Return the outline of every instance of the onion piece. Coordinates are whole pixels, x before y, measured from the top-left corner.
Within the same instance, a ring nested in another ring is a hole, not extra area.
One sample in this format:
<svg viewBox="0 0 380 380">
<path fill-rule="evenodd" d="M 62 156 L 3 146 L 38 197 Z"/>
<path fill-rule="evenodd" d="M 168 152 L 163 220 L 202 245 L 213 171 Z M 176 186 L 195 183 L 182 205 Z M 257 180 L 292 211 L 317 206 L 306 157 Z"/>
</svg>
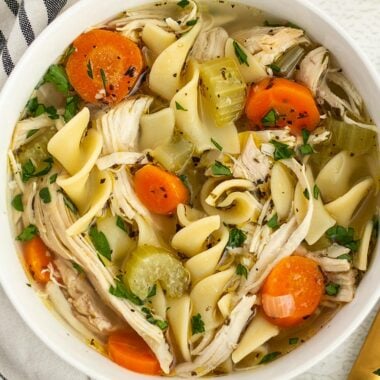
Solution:
<svg viewBox="0 0 380 380">
<path fill-rule="evenodd" d="M 293 295 L 289 294 L 280 296 L 275 296 L 263 294 L 262 298 L 262 302 L 264 310 L 266 315 L 273 318 L 285 318 L 290 316 L 294 314 L 295 308 L 295 303 Z"/>
</svg>

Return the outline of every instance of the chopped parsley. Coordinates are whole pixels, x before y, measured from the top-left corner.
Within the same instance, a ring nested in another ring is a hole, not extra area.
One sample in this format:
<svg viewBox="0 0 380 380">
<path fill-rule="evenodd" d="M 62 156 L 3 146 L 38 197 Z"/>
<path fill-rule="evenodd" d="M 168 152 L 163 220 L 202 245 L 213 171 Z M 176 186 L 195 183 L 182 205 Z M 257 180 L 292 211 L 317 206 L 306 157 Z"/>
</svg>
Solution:
<svg viewBox="0 0 380 380">
<path fill-rule="evenodd" d="M 22 181 L 25 182 L 32 178 L 43 176 L 49 173 L 53 165 L 53 160 L 50 156 L 46 159 L 42 161 L 47 164 L 47 166 L 39 171 L 36 171 L 36 167 L 30 159 L 25 162 L 21 167 L 22 170 L 21 175 Z"/>
<path fill-rule="evenodd" d="M 44 76 L 44 82 L 48 82 L 54 84 L 58 91 L 59 91 L 66 94 L 69 90 L 70 89 L 70 85 L 67 77 L 66 72 L 63 66 L 56 64 L 54 64 L 50 66 L 48 70 Z"/>
<path fill-rule="evenodd" d="M 247 66 L 249 66 L 247 54 L 244 51 L 236 41 L 233 41 L 233 45 L 236 57 L 241 65 L 244 64 Z"/>
<path fill-rule="evenodd" d="M 189 192 L 190 194 L 191 192 L 191 186 L 190 184 L 187 176 L 183 174 L 179 175 L 178 177 L 187 188 Z"/>
<path fill-rule="evenodd" d="M 248 271 L 247 267 L 239 263 L 236 268 L 236 269 L 235 273 L 240 276 L 245 277 L 247 280 L 248 275 Z"/>
<path fill-rule="evenodd" d="M 87 74 L 92 80 L 93 78 L 93 73 L 91 61 L 89 60 L 87 64 Z"/>
<path fill-rule="evenodd" d="M 278 217 L 277 213 L 273 215 L 267 223 L 267 226 L 275 230 L 279 228 Z"/>
<path fill-rule="evenodd" d="M 117 216 L 116 222 L 116 226 L 120 228 L 122 230 L 128 234 L 129 234 L 129 230 L 125 221 L 119 216 Z"/>
<path fill-rule="evenodd" d="M 299 342 L 299 338 L 297 337 L 291 337 L 293 338 L 289 338 L 289 345 L 295 345 Z"/>
<path fill-rule="evenodd" d="M 143 307 L 141 310 L 145 315 L 148 322 L 159 327 L 162 330 L 166 330 L 168 327 L 168 322 L 163 320 L 157 319 L 156 320 L 152 314 L 151 310 L 146 307 Z"/>
<path fill-rule="evenodd" d="M 24 210 L 22 199 L 22 193 L 18 194 L 12 199 L 11 204 L 14 209 L 20 212 L 23 212 Z"/>
<path fill-rule="evenodd" d="M 31 129 L 33 130 L 29 130 L 27 133 L 26 137 L 29 138 L 34 135 L 34 134 L 38 132 L 38 129 Z"/>
<path fill-rule="evenodd" d="M 343 254 L 339 256 L 338 255 L 337 259 L 346 260 L 350 262 L 352 261 L 352 259 L 351 255 L 347 254 Z"/>
<path fill-rule="evenodd" d="M 331 241 L 350 249 L 352 252 L 356 252 L 358 250 L 359 244 L 359 240 L 355 240 L 354 237 L 354 229 L 350 227 L 346 228 L 342 226 L 337 225 L 330 228 L 325 232 L 327 236 Z"/>
<path fill-rule="evenodd" d="M 175 103 L 177 111 L 178 110 L 185 111 L 189 111 L 188 110 L 184 108 L 181 104 L 176 101 Z"/>
<path fill-rule="evenodd" d="M 281 72 L 281 68 L 277 65 L 274 63 L 271 64 L 267 66 L 272 69 L 273 73 L 279 73 Z"/>
<path fill-rule="evenodd" d="M 122 298 L 127 299 L 134 304 L 140 306 L 144 304 L 142 300 L 136 295 L 129 290 L 122 281 L 120 277 L 118 277 L 115 281 L 115 287 L 113 286 L 112 285 L 109 289 L 109 293 L 119 298 Z"/>
<path fill-rule="evenodd" d="M 55 183 L 57 179 L 58 173 L 54 173 L 56 174 L 51 175 L 49 179 L 49 183 L 51 184 Z"/>
<path fill-rule="evenodd" d="M 194 26 L 198 21 L 198 19 L 192 19 L 194 20 L 190 20 L 186 22 L 186 26 Z"/>
<path fill-rule="evenodd" d="M 147 296 L 147 298 L 150 298 L 155 296 L 157 292 L 157 287 L 155 283 L 150 290 Z"/>
<path fill-rule="evenodd" d="M 303 141 L 303 144 L 307 144 L 308 140 L 310 136 L 310 131 L 306 130 L 308 129 L 303 128 L 301 132 Z"/>
<path fill-rule="evenodd" d="M 306 188 L 303 193 L 304 197 L 308 200 L 310 199 L 310 195 L 308 189 Z"/>
<path fill-rule="evenodd" d="M 212 138 L 211 137 L 211 141 L 214 146 L 220 151 L 224 150 L 223 149 L 223 147 L 217 142 Z"/>
<path fill-rule="evenodd" d="M 234 248 L 241 247 L 244 243 L 247 237 L 245 233 L 241 230 L 237 228 L 232 228 L 229 233 L 229 239 L 227 245 L 229 247 Z"/>
<path fill-rule="evenodd" d="M 329 283 L 325 285 L 325 293 L 330 296 L 336 296 L 338 293 L 340 289 L 340 285 L 332 282 L 329 282 Z"/>
<path fill-rule="evenodd" d="M 378 376 L 380 376 L 380 368 L 376 370 L 372 373 Z"/>
<path fill-rule="evenodd" d="M 100 73 L 102 81 L 103 87 L 107 94 L 107 87 L 106 89 L 107 83 L 107 78 L 105 73 L 102 67 L 100 70 Z"/>
<path fill-rule="evenodd" d="M 199 312 L 198 314 L 194 315 L 191 320 L 191 324 L 192 334 L 194 335 L 198 333 L 202 333 L 205 332 L 205 326 L 201 316 Z"/>
<path fill-rule="evenodd" d="M 67 208 L 74 214 L 78 214 L 78 210 L 76 206 L 68 196 L 67 196 L 61 189 L 57 191 L 60 192 L 63 196 L 64 203 Z"/>
<path fill-rule="evenodd" d="M 49 190 L 48 187 L 44 187 L 39 191 L 39 195 L 43 203 L 47 204 L 51 202 L 51 195 Z"/>
<path fill-rule="evenodd" d="M 84 269 L 78 264 L 76 262 L 72 261 L 72 265 L 73 267 L 79 274 L 84 273 Z"/>
<path fill-rule="evenodd" d="M 232 172 L 231 171 L 228 167 L 224 165 L 219 161 L 215 161 L 215 162 L 211 167 L 211 171 L 214 176 L 232 176 Z"/>
<path fill-rule="evenodd" d="M 277 357 L 281 355 L 281 352 L 276 351 L 267 354 L 263 357 L 259 363 L 260 364 L 265 364 L 270 362 L 277 358 Z"/>
<path fill-rule="evenodd" d="M 76 49 L 73 45 L 70 45 L 66 50 L 62 58 L 62 61 L 65 62 L 70 55 L 77 50 Z"/>
<path fill-rule="evenodd" d="M 32 240 L 37 234 L 38 236 L 38 229 L 35 225 L 31 224 L 29 224 L 16 238 L 16 240 L 23 242 L 26 242 Z"/>
<path fill-rule="evenodd" d="M 187 6 L 191 3 L 187 0 L 182 0 L 178 2 L 177 5 L 181 7 L 182 8 L 188 7 Z"/>
<path fill-rule="evenodd" d="M 320 194 L 320 190 L 316 184 L 315 184 L 313 188 L 313 196 L 315 199 L 319 199 L 318 198 Z"/>
<path fill-rule="evenodd" d="M 55 107 L 51 106 L 47 107 L 43 104 L 38 103 L 38 101 L 37 97 L 33 97 L 35 98 L 30 99 L 27 104 L 26 107 L 27 110 L 29 115 L 33 117 L 37 117 L 45 113 L 47 113 L 48 117 L 54 120 L 59 118 L 59 116 Z M 38 131 L 38 129 L 33 129 L 35 130 L 28 131 L 27 135 L 27 139 L 28 138 Z"/>
<path fill-rule="evenodd" d="M 299 148 L 300 153 L 303 155 L 309 155 L 313 153 L 314 152 L 312 147 L 308 142 L 310 135 L 310 131 L 304 128 L 301 132 L 302 133 L 303 145 L 302 144 Z"/>
<path fill-rule="evenodd" d="M 76 94 L 75 96 L 71 96 L 67 97 L 66 102 L 64 115 L 63 116 L 66 123 L 69 121 L 77 114 L 78 110 L 79 97 Z"/>
<path fill-rule="evenodd" d="M 294 154 L 294 152 L 288 145 L 272 139 L 271 141 L 270 139 L 270 143 L 274 145 L 275 149 L 274 154 L 274 160 L 277 161 L 282 159 L 286 159 L 291 158 Z"/>
<path fill-rule="evenodd" d="M 112 258 L 112 251 L 109 245 L 109 243 L 104 233 L 98 230 L 97 227 L 94 226 L 90 228 L 89 234 L 91 241 L 96 249 L 101 255 L 109 260 L 113 259 Z"/>
<path fill-rule="evenodd" d="M 264 127 L 275 127 L 278 119 L 278 115 L 276 111 L 274 109 L 270 109 L 267 114 L 263 117 L 261 121 Z"/>
</svg>

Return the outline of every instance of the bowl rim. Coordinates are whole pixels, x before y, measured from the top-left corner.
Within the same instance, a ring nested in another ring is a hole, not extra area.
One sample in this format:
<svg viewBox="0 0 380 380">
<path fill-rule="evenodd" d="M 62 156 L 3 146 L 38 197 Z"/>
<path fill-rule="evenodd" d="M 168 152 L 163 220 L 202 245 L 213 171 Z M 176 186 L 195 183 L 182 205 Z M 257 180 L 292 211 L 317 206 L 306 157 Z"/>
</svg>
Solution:
<svg viewBox="0 0 380 380">
<path fill-rule="evenodd" d="M 95 369 L 84 364 L 70 353 L 61 348 L 59 342 L 49 336 L 42 328 L 39 322 L 33 318 L 33 314 L 29 314 L 28 310 L 24 305 L 21 298 L 14 297 L 12 285 L 7 282 L 2 266 L 0 266 L 0 282 L 7 296 L 19 314 L 32 331 L 54 352 L 58 354 L 61 358 L 74 367 L 94 378 L 105 380 L 109 377 L 95 372 Z M 13 83 L 22 73 L 31 58 L 36 56 L 39 48 L 51 34 L 65 26 L 73 15 L 86 12 L 87 7 L 93 7 L 94 0 L 80 0 L 65 11 L 46 27 L 26 51 L 21 58 L 3 87 L 0 94 L 0 109 L 7 104 L 6 100 L 11 94 Z M 347 329 L 315 355 L 299 362 L 299 366 L 288 369 L 287 373 L 281 375 L 281 380 L 295 377 L 319 362 L 344 342 L 356 329 L 370 312 L 380 297 L 380 285 L 368 294 L 364 303 L 364 294 L 360 294 L 360 308 L 346 325 Z M 374 89 L 380 96 L 380 79 L 373 65 L 344 29 L 319 8 L 307 0 L 291 0 L 295 7 L 301 7 L 306 9 L 317 17 L 324 24 L 330 28 L 346 42 L 351 52 L 355 54 L 357 59 L 363 66 L 369 77 L 373 82 Z M 265 0 L 236 0 L 244 4 L 250 4 L 258 8 L 265 8 Z M 272 363 L 272 367 L 277 363 L 290 363 L 289 358 L 294 357 L 297 349 Z M 244 373 L 233 373 L 231 377 L 247 378 L 253 374 L 252 370 Z M 146 376 L 123 370 L 126 376 L 142 378 Z M 0 216 L 0 220 L 10 224 L 8 215 L 2 212 Z M 0 167 L 0 176 L 6 178 L 5 172 L 3 167 Z M 258 372 L 268 374 L 271 366 Z M 312 339 L 304 343 L 301 347 L 310 346 Z M 154 2 L 151 0 L 144 0 L 140 3 Z M 378 243 L 376 257 L 380 255 Z M 380 126 L 380 115 L 378 115 L 379 120 L 375 119 Z M 4 234 L 11 235 L 8 229 Z M 349 308 L 350 304 L 344 307 Z"/>
</svg>

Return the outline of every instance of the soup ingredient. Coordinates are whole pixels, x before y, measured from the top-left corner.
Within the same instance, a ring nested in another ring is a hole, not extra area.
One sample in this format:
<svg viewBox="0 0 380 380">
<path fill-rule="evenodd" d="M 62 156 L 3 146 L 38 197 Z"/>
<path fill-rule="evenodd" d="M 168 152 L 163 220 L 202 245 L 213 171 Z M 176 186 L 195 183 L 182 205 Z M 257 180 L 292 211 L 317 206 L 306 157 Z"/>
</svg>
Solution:
<svg viewBox="0 0 380 380">
<path fill-rule="evenodd" d="M 110 335 L 108 339 L 108 354 L 113 361 L 123 367 L 136 372 L 151 375 L 161 375 L 161 370 L 160 365 L 154 354 L 140 336 L 132 329 L 127 329 L 129 330 L 115 332 Z"/>
<path fill-rule="evenodd" d="M 283 78 L 267 78 L 251 88 L 246 106 L 246 116 L 252 121 L 255 128 L 282 128 L 288 126 L 291 130 L 293 134 L 299 135 L 304 128 L 311 131 L 316 128 L 320 120 L 320 115 L 317 106 L 310 90 L 304 86 L 293 81 Z"/>
<path fill-rule="evenodd" d="M 326 232 L 326 236 L 330 239 L 332 243 L 336 243 L 342 246 L 349 248 L 353 252 L 357 252 L 359 245 L 359 240 L 354 240 L 355 233 L 354 229 L 350 227 L 348 228 L 338 225 L 329 228 Z"/>
<path fill-rule="evenodd" d="M 24 209 L 22 198 L 22 194 L 20 193 L 21 194 L 17 194 L 12 200 L 11 204 L 14 209 L 23 213 Z"/>
<path fill-rule="evenodd" d="M 269 66 L 272 70 L 275 75 L 286 77 L 288 78 L 292 76 L 297 65 L 305 54 L 305 50 L 301 46 L 297 45 L 288 50 L 279 58 L 273 63 Z"/>
<path fill-rule="evenodd" d="M 173 213 L 180 203 L 187 203 L 189 200 L 189 192 L 187 188 L 179 178 L 173 174 L 166 171 L 154 165 L 147 165 L 137 171 L 134 178 L 135 192 L 143 204 L 152 212 L 159 214 L 165 215 Z"/>
<path fill-rule="evenodd" d="M 89 234 L 91 241 L 96 249 L 101 255 L 109 260 L 113 259 L 112 258 L 112 251 L 110 247 L 109 243 L 104 233 L 103 232 L 98 230 L 97 227 L 94 226 L 90 228 Z"/>
<path fill-rule="evenodd" d="M 50 279 L 50 273 L 48 269 L 48 265 L 53 262 L 47 247 L 39 236 L 36 236 L 30 240 L 26 241 L 23 245 L 23 251 L 26 264 L 33 278 L 40 284 L 46 284 Z"/>
<path fill-rule="evenodd" d="M 206 62 L 200 65 L 201 92 L 206 103 L 216 123 L 221 126 L 235 120 L 240 114 L 244 107 L 246 94 L 246 86 L 236 63 L 233 58 L 221 58 Z"/>
<path fill-rule="evenodd" d="M 69 57 L 67 62 L 66 69 L 70 83 L 82 98 L 86 101 L 91 103 L 95 103 L 101 100 L 107 103 L 118 103 L 129 94 L 140 74 L 143 68 L 143 58 L 140 50 L 136 44 L 127 38 L 115 32 L 97 29 L 87 32 L 78 37 L 73 43 L 75 50 Z"/>
<path fill-rule="evenodd" d="M 16 238 L 16 240 L 23 242 L 25 242 L 31 240 L 37 235 L 38 235 L 38 229 L 35 225 L 31 224 L 29 224 Z"/>
<path fill-rule="evenodd" d="M 294 326 L 302 323 L 303 319 L 311 315 L 317 308 L 324 293 L 324 278 L 316 262 L 311 259 L 299 256 L 290 256 L 281 260 L 273 269 L 266 279 L 262 288 L 262 298 L 263 310 L 271 322 L 279 326 L 286 327 Z M 287 316 L 281 317 L 274 317 L 274 315 L 284 315 L 284 310 L 288 311 Z"/>
<path fill-rule="evenodd" d="M 48 70 L 44 76 L 44 82 L 48 82 L 54 84 L 58 91 L 67 94 L 70 88 L 70 84 L 67 78 L 67 76 L 65 70 L 61 65 L 54 64 L 50 66 Z"/>
<path fill-rule="evenodd" d="M 169 297 L 180 297 L 187 290 L 189 283 L 189 274 L 180 261 L 173 256 L 170 252 L 163 248 L 144 245 L 139 247 L 132 253 L 130 258 L 125 262 L 123 270 L 125 274 L 123 278 L 125 284 L 129 287 L 132 292 L 142 299 L 145 299 L 149 294 L 153 286 L 159 281 L 163 289 L 165 289 Z"/>
</svg>

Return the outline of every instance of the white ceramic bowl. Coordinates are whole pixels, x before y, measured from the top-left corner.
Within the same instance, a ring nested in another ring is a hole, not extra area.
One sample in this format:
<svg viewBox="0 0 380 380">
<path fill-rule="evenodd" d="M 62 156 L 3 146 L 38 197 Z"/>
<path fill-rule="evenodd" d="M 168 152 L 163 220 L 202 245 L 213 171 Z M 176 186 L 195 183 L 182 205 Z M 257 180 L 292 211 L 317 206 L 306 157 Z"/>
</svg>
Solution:
<svg viewBox="0 0 380 380">
<path fill-rule="evenodd" d="M 1 137 L 0 142 L 0 226 L 1 255 L 0 260 L 0 280 L 9 298 L 27 324 L 47 345 L 65 360 L 93 378 L 106 380 L 138 379 L 144 376 L 124 370 L 85 345 L 49 312 L 32 289 L 26 286 L 27 280 L 17 255 L 8 219 L 7 180 L 7 151 L 13 128 L 31 92 L 50 64 L 54 62 L 73 39 L 87 28 L 113 16 L 129 7 L 151 2 L 151 0 L 82 0 L 67 11 L 49 26 L 44 31 L 28 50 L 22 58 L 4 87 L 0 96 Z M 380 82 L 369 62 L 358 50 L 344 31 L 312 5 L 303 0 L 240 0 L 240 2 L 255 6 L 277 17 L 288 20 L 303 27 L 310 36 L 333 52 L 348 78 L 352 80 L 362 95 L 374 120 L 380 125 L 380 110 L 378 106 L 380 95 Z M 319 333 L 294 351 L 270 364 L 259 368 L 253 372 L 235 373 L 230 378 L 249 379 L 256 378 L 262 380 L 288 379 L 304 371 L 315 364 L 342 343 L 362 322 L 380 296 L 380 286 L 378 274 L 380 273 L 380 255 L 378 249 L 369 269 L 359 287 L 355 299 L 341 310 Z"/>
</svg>

